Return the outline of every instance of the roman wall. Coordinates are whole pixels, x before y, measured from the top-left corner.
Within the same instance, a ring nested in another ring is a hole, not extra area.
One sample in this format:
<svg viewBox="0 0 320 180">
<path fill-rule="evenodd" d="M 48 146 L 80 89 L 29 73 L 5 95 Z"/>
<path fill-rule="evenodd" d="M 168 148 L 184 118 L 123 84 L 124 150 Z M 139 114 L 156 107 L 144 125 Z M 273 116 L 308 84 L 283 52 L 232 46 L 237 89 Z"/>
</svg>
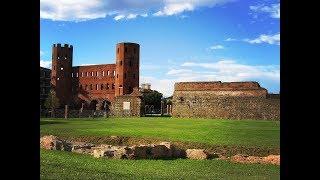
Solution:
<svg viewBox="0 0 320 180">
<path fill-rule="evenodd" d="M 112 104 L 111 113 L 113 116 L 120 117 L 124 117 L 135 116 L 139 117 L 144 115 L 144 101 L 143 101 L 141 92 L 139 92 L 139 88 L 135 87 L 132 93 L 127 95 L 117 96 L 116 95 L 115 100 Z"/>
<path fill-rule="evenodd" d="M 107 99 L 110 101 L 114 101 L 115 89 L 115 64 L 106 64 L 104 65 L 77 66 L 73 67 L 72 76 L 73 89 L 72 90 L 74 94 L 77 94 L 80 99 L 87 100 L 89 101 L 93 99 Z"/>
<path fill-rule="evenodd" d="M 201 82 L 199 83 L 176 83 L 173 98 L 172 115 L 175 117 L 188 117 L 211 118 L 234 119 L 252 119 L 275 120 L 280 120 L 280 96 L 274 95 L 269 95 L 265 89 L 260 87 L 258 83 L 252 82 L 246 82 L 242 83 L 240 82 L 232 83 L 210 82 Z"/>
</svg>

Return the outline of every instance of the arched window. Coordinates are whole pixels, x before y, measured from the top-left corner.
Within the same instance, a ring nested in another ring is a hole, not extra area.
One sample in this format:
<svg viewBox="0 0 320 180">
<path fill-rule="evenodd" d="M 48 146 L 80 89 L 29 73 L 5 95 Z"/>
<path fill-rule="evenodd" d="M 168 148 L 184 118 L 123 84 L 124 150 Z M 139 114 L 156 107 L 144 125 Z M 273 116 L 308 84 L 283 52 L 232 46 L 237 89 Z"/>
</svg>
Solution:
<svg viewBox="0 0 320 180">
<path fill-rule="evenodd" d="M 100 90 L 103 90 L 104 87 L 102 83 L 100 86 Z"/>
<path fill-rule="evenodd" d="M 93 87 L 91 83 L 90 86 L 90 90 L 93 90 Z"/>
<path fill-rule="evenodd" d="M 113 90 L 115 86 L 113 82 L 112 87 Z"/>
</svg>

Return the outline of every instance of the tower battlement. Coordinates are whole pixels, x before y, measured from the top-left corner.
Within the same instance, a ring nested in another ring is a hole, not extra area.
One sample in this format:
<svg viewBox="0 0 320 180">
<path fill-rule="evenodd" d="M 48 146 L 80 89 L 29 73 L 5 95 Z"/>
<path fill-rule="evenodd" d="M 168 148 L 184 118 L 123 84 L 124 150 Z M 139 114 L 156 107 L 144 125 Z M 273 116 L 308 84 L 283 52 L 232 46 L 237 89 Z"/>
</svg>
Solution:
<svg viewBox="0 0 320 180">
<path fill-rule="evenodd" d="M 136 43 L 124 42 L 116 43 L 116 62 L 112 64 L 89 65 L 85 66 L 72 66 L 73 56 L 73 45 L 57 43 L 52 45 L 52 62 L 51 85 L 55 89 L 57 97 L 58 97 L 62 105 L 74 103 L 75 99 L 80 98 L 80 101 L 84 101 L 88 102 L 94 100 L 102 101 L 101 100 L 113 101 L 116 96 L 120 96 L 132 93 L 134 88 L 139 88 L 139 57 L 140 45 Z"/>
<path fill-rule="evenodd" d="M 59 48 L 73 48 L 73 46 L 68 44 L 64 44 L 63 47 L 61 43 L 56 43 L 58 44 L 53 44 L 53 46 L 51 47 L 56 48 L 56 47 Z"/>
</svg>

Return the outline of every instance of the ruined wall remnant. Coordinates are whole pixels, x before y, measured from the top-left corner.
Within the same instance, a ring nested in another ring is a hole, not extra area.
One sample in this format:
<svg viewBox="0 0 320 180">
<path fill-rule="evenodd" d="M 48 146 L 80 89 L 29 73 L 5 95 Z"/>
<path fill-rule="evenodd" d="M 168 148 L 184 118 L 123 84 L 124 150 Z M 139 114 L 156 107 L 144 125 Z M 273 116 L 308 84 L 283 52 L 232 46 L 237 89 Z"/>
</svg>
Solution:
<svg viewBox="0 0 320 180">
<path fill-rule="evenodd" d="M 173 106 L 172 115 L 175 117 L 192 117 L 215 118 L 238 119 L 255 119 L 278 120 L 280 119 L 280 96 L 273 95 L 269 95 L 266 89 L 262 88 L 257 82 L 232 82 L 228 83 L 220 82 L 184 82 L 184 83 L 175 83 L 175 90 L 173 96 Z"/>
<path fill-rule="evenodd" d="M 138 88 L 134 88 L 132 93 L 129 95 L 116 96 L 113 105 L 112 110 L 112 114 L 117 117 L 124 117 L 135 116 L 139 117 L 144 115 L 144 111 L 143 106 L 144 108 L 144 103 L 142 98 L 142 94 L 139 92 Z"/>
</svg>

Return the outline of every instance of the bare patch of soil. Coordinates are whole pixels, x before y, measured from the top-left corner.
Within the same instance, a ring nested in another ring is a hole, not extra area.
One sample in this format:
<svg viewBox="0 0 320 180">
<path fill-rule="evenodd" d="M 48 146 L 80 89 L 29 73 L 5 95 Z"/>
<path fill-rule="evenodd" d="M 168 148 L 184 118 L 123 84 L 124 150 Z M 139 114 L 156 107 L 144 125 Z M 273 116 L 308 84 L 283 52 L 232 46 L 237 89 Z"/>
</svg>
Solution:
<svg viewBox="0 0 320 180">
<path fill-rule="evenodd" d="M 238 155 L 232 156 L 231 155 L 230 160 L 234 162 L 245 163 L 250 163 L 267 164 L 271 164 L 280 165 L 280 155 L 271 155 L 264 157 L 250 156 L 239 154 Z"/>
</svg>

